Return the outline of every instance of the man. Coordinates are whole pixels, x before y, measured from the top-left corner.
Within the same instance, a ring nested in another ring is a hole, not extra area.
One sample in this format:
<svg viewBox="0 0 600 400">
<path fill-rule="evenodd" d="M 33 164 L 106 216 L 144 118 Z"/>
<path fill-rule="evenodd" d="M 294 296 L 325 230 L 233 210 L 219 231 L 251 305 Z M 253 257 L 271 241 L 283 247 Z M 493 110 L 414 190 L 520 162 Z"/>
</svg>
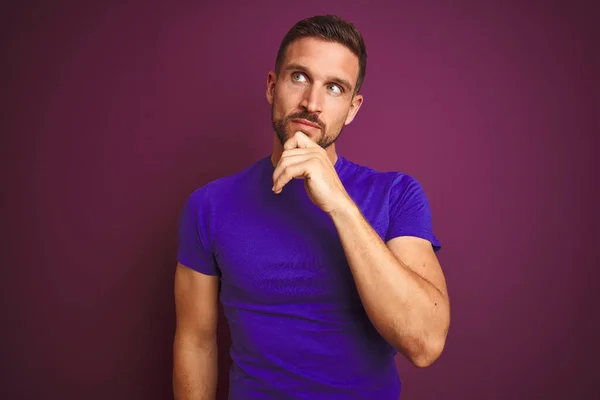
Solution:
<svg viewBox="0 0 600 400">
<path fill-rule="evenodd" d="M 336 153 L 335 142 L 343 128 L 354 119 L 364 99 L 359 93 L 366 71 L 366 52 L 362 38 L 353 25 L 334 16 L 319 16 L 300 21 L 284 36 L 273 71 L 268 74 L 266 96 L 273 109 L 274 152 L 238 173 L 214 181 L 194 191 L 187 202 L 180 221 L 178 261 L 175 280 L 177 323 L 174 344 L 174 391 L 176 399 L 215 399 L 217 379 L 217 305 L 220 296 L 232 336 L 229 399 L 399 399 L 401 386 L 393 357 L 398 351 L 417 367 L 428 366 L 441 355 L 449 325 L 449 304 L 445 279 L 435 253 L 441 246 L 432 231 L 432 217 L 425 193 L 414 178 L 398 172 L 379 172 L 354 163 Z"/>
</svg>

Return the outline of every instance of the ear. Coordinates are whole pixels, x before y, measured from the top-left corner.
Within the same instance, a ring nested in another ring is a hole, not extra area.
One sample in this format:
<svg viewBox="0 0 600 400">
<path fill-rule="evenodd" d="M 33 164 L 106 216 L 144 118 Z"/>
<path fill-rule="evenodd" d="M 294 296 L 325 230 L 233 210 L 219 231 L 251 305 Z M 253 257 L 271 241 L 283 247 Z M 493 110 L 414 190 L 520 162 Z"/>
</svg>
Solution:
<svg viewBox="0 0 600 400">
<path fill-rule="evenodd" d="M 267 81 L 266 96 L 268 101 L 271 105 L 273 104 L 274 92 L 277 77 L 275 73 L 276 72 L 270 71 L 267 77 Z"/>
<path fill-rule="evenodd" d="M 350 109 L 345 121 L 345 125 L 347 125 L 351 123 L 355 117 L 359 110 L 363 102 L 363 96 L 358 94 L 356 94 L 353 98 L 352 100 Z"/>
</svg>

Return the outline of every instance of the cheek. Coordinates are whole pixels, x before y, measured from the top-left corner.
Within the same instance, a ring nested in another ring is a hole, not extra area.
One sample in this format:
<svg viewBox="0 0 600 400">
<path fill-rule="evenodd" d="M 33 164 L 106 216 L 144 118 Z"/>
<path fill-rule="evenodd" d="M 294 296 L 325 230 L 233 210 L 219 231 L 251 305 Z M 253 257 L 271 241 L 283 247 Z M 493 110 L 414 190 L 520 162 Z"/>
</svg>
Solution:
<svg viewBox="0 0 600 400">
<path fill-rule="evenodd" d="M 274 91 L 273 98 L 273 108 L 275 115 L 279 115 L 283 113 L 285 108 L 284 102 L 284 98 L 278 90 L 277 89 Z"/>
<path fill-rule="evenodd" d="M 304 95 L 305 87 L 287 82 L 284 82 L 277 91 L 279 99 L 282 103 L 288 106 L 295 106 L 300 103 Z"/>
<path fill-rule="evenodd" d="M 329 127 L 334 129 L 339 129 L 344 125 L 348 115 L 350 111 L 349 107 L 345 104 L 343 105 L 339 104 L 332 104 L 331 113 L 332 117 L 329 120 Z"/>
<path fill-rule="evenodd" d="M 296 96 L 288 91 L 279 90 L 275 90 L 273 98 L 273 105 L 275 113 L 281 116 L 287 115 L 293 112 L 297 109 L 299 103 L 296 100 Z"/>
</svg>

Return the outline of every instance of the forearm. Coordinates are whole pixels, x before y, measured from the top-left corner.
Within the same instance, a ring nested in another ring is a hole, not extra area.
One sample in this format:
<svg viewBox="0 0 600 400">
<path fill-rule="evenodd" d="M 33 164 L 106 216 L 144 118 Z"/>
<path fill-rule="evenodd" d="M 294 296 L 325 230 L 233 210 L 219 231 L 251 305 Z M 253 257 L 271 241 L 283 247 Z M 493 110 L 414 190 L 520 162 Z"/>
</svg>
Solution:
<svg viewBox="0 0 600 400">
<path fill-rule="evenodd" d="M 174 342 L 173 383 L 174 400 L 216 400 L 218 372 L 218 351 L 216 340 L 204 345 L 191 344 L 176 337 Z"/>
<path fill-rule="evenodd" d="M 361 214 L 359 209 L 353 203 L 330 214 L 336 227 L 359 294 L 366 312 L 372 323 L 382 336 L 416 365 L 422 366 L 430 364 L 440 352 L 444 342 L 448 320 L 448 310 L 447 297 L 433 285 L 407 267 L 391 251 Z"/>
</svg>

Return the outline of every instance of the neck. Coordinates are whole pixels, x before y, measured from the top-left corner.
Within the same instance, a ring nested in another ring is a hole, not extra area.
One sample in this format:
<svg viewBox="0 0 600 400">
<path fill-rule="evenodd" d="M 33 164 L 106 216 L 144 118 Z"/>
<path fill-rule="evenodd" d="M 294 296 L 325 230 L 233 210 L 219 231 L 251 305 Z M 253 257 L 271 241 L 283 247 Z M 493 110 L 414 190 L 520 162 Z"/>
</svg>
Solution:
<svg viewBox="0 0 600 400">
<path fill-rule="evenodd" d="M 283 147 L 278 138 L 277 135 L 274 135 L 273 150 L 271 157 L 272 166 L 276 167 L 279 162 L 283 151 Z M 326 150 L 327 157 L 331 162 L 334 166 L 337 161 L 338 157 L 337 153 L 335 149 L 335 143 L 329 146 Z"/>
</svg>

